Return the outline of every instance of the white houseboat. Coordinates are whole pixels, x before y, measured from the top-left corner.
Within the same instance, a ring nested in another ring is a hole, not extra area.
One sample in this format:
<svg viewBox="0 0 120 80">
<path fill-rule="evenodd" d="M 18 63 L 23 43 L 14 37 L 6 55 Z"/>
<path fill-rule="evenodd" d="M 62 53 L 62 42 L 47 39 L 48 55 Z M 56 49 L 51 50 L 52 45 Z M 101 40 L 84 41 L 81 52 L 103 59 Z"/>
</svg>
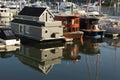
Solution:
<svg viewBox="0 0 120 80">
<path fill-rule="evenodd" d="M 13 14 L 10 9 L 3 5 L 1 6 L 0 7 L 0 16 L 1 18 L 5 17 L 9 18 L 13 17 Z"/>
<path fill-rule="evenodd" d="M 34 40 L 39 42 L 43 41 L 60 40 L 64 41 L 65 40 L 63 36 L 62 38 L 63 34 L 63 27 L 61 21 L 56 21 L 52 18 L 54 18 L 54 16 L 47 8 L 39 7 L 24 7 L 19 13 L 11 22 L 11 26 L 14 33 L 21 38 L 21 41 L 30 40 Z"/>
</svg>

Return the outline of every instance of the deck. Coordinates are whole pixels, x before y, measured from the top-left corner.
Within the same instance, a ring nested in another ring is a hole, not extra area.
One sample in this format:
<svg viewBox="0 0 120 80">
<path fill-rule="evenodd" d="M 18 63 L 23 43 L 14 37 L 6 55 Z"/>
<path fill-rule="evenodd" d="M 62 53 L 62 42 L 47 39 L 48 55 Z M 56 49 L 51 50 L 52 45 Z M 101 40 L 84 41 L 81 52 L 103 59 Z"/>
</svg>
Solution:
<svg viewBox="0 0 120 80">
<path fill-rule="evenodd" d="M 75 32 L 67 32 L 63 33 L 63 36 L 67 38 L 83 38 L 83 34 L 85 34 L 81 31 L 77 31 Z"/>
</svg>

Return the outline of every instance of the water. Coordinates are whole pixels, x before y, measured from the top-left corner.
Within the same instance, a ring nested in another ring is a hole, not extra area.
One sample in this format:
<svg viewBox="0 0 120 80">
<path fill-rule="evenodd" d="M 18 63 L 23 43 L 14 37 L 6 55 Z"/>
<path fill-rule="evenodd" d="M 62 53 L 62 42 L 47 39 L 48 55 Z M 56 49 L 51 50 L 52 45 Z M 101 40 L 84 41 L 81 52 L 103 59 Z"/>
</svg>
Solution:
<svg viewBox="0 0 120 80">
<path fill-rule="evenodd" d="M 51 45 L 50 44 L 46 45 L 29 45 L 21 44 L 20 49 L 14 50 L 16 51 L 6 52 L 0 52 L 0 78 L 3 80 L 49 80 L 95 80 L 119 80 L 120 78 L 119 74 L 120 74 L 120 49 L 120 39 L 114 39 L 108 38 L 96 40 L 97 39 L 92 39 L 88 38 L 90 39 L 84 39 L 83 43 L 81 40 L 77 39 L 70 43 L 61 44 L 57 44 Z"/>
</svg>

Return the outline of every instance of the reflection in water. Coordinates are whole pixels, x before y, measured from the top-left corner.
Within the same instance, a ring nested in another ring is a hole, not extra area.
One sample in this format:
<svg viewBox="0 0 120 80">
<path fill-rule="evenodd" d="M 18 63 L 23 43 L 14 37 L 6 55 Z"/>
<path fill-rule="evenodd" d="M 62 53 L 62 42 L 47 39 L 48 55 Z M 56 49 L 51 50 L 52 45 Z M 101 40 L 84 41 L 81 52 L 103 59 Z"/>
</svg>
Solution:
<svg viewBox="0 0 120 80">
<path fill-rule="evenodd" d="M 66 43 L 66 45 L 64 49 L 64 53 L 63 54 L 64 60 L 74 60 L 75 64 L 76 62 L 77 64 L 80 59 L 81 58 L 80 53 L 90 55 L 96 55 L 100 54 L 99 43 L 102 43 L 103 41 L 103 39 L 97 39 L 87 38 L 89 39 L 84 39 L 84 42 L 80 42 L 80 40 L 78 39 L 72 41 L 74 42 L 70 43 Z"/>
<path fill-rule="evenodd" d="M 0 57 L 3 58 L 8 58 L 13 56 L 14 54 L 19 52 L 20 46 L 12 46 L 14 45 L 11 46 L 7 45 L 9 46 L 5 46 L 5 48 L 0 48 Z"/>
<path fill-rule="evenodd" d="M 100 50 L 99 45 L 101 43 L 103 43 L 103 39 L 96 39 L 88 38 L 84 40 L 84 43 L 80 48 L 81 53 L 89 55 L 95 55 L 100 54 Z"/>
<path fill-rule="evenodd" d="M 120 48 L 120 38 L 113 39 L 111 38 L 105 38 L 105 42 L 107 43 L 107 46 L 110 46 L 114 48 Z"/>
<path fill-rule="evenodd" d="M 73 63 L 78 63 L 79 59 L 80 61 L 81 56 L 79 54 L 79 46 L 77 44 L 71 43 L 66 43 L 66 45 L 64 49 L 63 58 L 65 60 L 70 60 L 75 62 Z"/>
<path fill-rule="evenodd" d="M 94 79 L 96 80 L 100 79 L 98 77 L 99 73 L 98 75 L 98 65 L 99 61 L 100 51 L 99 44 L 103 43 L 103 39 L 96 39 L 88 38 L 84 40 L 84 45 L 81 46 L 81 50 L 80 50 L 82 54 L 85 54 L 85 60 L 88 72 L 88 74 L 89 80 L 93 80 L 93 75 L 95 76 Z M 94 57 L 91 61 L 91 56 L 88 55 L 94 55 L 92 57 Z M 95 72 L 93 72 L 94 70 Z M 96 73 L 94 74 L 92 73 Z"/>
<path fill-rule="evenodd" d="M 66 44 L 65 49 L 64 47 L 64 52 L 63 54 L 64 60 L 74 61 L 74 63 L 78 63 L 78 61 L 82 59 L 82 60 L 85 59 L 86 69 L 88 73 L 88 74 L 85 75 L 90 79 L 88 80 L 93 80 L 93 78 L 96 80 L 98 80 L 98 74 L 99 76 L 98 71 L 99 73 L 98 68 L 100 53 L 100 49 L 99 44 L 103 43 L 104 40 L 102 39 L 96 39 L 88 38 L 83 40 L 85 41 L 82 43 L 81 43 L 79 39 L 73 40 L 73 43 L 70 43 Z M 93 55 L 94 56 L 89 56 L 89 55 Z M 93 74 L 94 73 L 96 74 Z"/>
<path fill-rule="evenodd" d="M 27 65 L 32 67 L 33 68 L 38 70 L 39 71 L 44 72 L 42 73 L 46 74 L 53 68 L 54 64 L 57 64 L 61 62 L 62 55 L 63 51 L 63 47 L 64 49 L 63 45 L 61 46 L 55 46 L 54 48 L 54 45 L 52 45 L 53 47 L 50 46 L 49 48 L 48 45 L 44 45 L 41 46 L 44 46 L 44 48 L 40 48 L 39 46 L 39 48 L 34 46 L 21 45 L 21 48 L 19 54 L 16 55 L 21 62 Z M 45 49 L 45 46 L 47 47 Z"/>
<path fill-rule="evenodd" d="M 114 55 L 113 54 L 114 60 L 114 66 L 115 66 L 118 64 L 116 63 L 120 61 L 118 59 L 119 55 L 120 51 L 119 53 L 120 45 L 120 37 L 116 38 L 115 39 L 113 38 L 105 38 L 105 42 L 106 44 L 102 47 L 108 48 L 106 49 L 111 49 L 113 51 Z M 110 53 L 111 53 L 111 52 L 110 51 Z"/>
<path fill-rule="evenodd" d="M 66 43 L 64 50 L 63 57 L 64 61 L 65 60 L 73 61 L 76 65 L 81 58 L 80 53 L 79 55 L 80 51 L 80 48 L 83 44 L 84 43 L 83 40 L 79 39 L 74 39 L 73 42 L 69 43 L 70 42 Z"/>
<path fill-rule="evenodd" d="M 8 58 L 13 56 L 13 53 L 0 53 L 0 58 Z"/>
</svg>

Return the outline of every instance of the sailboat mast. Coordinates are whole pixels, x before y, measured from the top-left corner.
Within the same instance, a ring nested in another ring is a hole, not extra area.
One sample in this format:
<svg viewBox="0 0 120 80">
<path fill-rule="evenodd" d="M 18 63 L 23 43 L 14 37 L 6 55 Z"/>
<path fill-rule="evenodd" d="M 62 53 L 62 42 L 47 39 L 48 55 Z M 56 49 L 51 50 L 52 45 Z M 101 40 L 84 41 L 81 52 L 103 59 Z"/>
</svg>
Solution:
<svg viewBox="0 0 120 80">
<path fill-rule="evenodd" d="M 86 12 L 88 12 L 88 10 L 91 0 L 87 0 L 86 4 L 87 4 Z"/>
<path fill-rule="evenodd" d="M 99 12 L 101 15 L 101 0 L 99 0 Z"/>
</svg>

